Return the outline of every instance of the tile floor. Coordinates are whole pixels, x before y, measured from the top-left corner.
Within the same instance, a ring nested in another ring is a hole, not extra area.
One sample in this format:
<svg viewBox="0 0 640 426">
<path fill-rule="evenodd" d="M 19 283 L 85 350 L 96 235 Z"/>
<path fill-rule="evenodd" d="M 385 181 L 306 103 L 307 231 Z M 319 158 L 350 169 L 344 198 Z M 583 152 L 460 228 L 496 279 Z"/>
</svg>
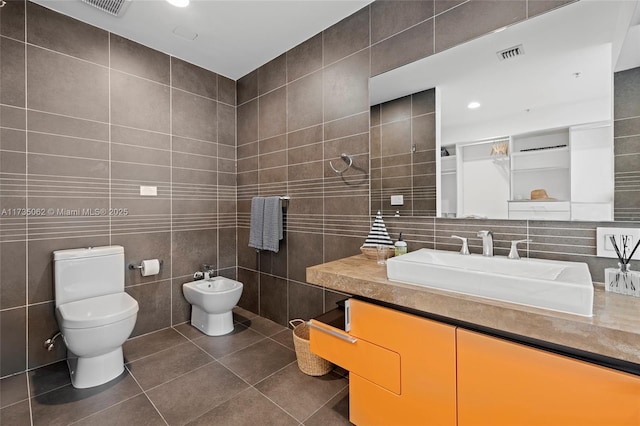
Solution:
<svg viewBox="0 0 640 426">
<path fill-rule="evenodd" d="M 31 425 L 249 425 L 348 425 L 348 381 L 343 372 L 337 369 L 322 378 L 304 375 L 297 367 L 291 330 L 237 307 L 234 312 L 236 324 L 233 334 L 210 338 L 188 324 L 184 324 L 129 340 L 124 345 L 126 369 L 122 376 L 107 384 L 95 388 L 80 390 L 72 388 L 65 361 L 26 373 L 2 379 L 0 386 L 0 424 L 8 426 Z"/>
</svg>

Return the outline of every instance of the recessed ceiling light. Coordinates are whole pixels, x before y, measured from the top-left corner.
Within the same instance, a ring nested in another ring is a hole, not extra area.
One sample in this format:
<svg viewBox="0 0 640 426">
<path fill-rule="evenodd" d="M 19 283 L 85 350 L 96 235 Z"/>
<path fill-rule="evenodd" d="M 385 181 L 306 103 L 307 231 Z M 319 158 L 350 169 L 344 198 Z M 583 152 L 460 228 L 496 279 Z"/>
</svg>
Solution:
<svg viewBox="0 0 640 426">
<path fill-rule="evenodd" d="M 189 0 L 165 0 L 169 3 L 174 6 L 179 7 L 185 7 L 189 5 Z"/>
<path fill-rule="evenodd" d="M 470 109 L 476 109 L 480 107 L 482 105 L 479 102 L 475 101 L 471 102 L 470 102 L 467 107 Z"/>
</svg>

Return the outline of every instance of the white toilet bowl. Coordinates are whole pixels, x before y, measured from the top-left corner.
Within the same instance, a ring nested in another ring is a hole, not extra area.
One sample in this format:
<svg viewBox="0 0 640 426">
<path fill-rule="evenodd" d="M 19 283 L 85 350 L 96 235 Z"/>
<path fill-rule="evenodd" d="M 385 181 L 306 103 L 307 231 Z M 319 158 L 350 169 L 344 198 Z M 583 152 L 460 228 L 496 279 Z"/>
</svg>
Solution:
<svg viewBox="0 0 640 426">
<path fill-rule="evenodd" d="M 136 322 L 139 307 L 137 301 L 124 291 L 124 248 L 119 245 L 54 251 L 54 269 L 56 316 L 60 331 L 67 347 L 67 359 L 73 387 L 86 388 L 101 385 L 119 376 L 124 370 L 124 362 L 122 346 L 133 330 Z"/>
<path fill-rule="evenodd" d="M 243 283 L 220 276 L 210 279 L 190 282 L 183 284 L 183 293 L 187 301 L 192 305 L 191 324 L 209 336 L 218 336 L 227 334 L 233 331 L 233 320 L 232 309 L 237 303 L 241 296 L 243 288 Z"/>
<path fill-rule="evenodd" d="M 58 306 L 56 314 L 62 335 L 68 350 L 67 359 L 73 386 L 77 388 L 86 388 L 96 386 L 107 382 L 119 376 L 124 370 L 124 363 L 122 345 L 130 335 L 136 323 L 138 308 L 138 304 L 131 296 L 123 292 L 81 300 L 64 304 Z"/>
</svg>

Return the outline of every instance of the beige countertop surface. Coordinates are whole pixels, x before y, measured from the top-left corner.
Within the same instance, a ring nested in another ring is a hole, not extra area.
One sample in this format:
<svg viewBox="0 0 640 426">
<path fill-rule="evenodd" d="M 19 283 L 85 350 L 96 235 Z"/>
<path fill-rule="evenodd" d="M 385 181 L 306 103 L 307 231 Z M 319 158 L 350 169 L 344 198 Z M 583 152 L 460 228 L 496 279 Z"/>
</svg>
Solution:
<svg viewBox="0 0 640 426">
<path fill-rule="evenodd" d="M 593 317 L 585 317 L 520 305 L 415 285 L 389 281 L 386 275 L 386 266 L 359 255 L 307 268 L 307 282 L 332 290 L 417 310 L 422 312 L 497 330 L 635 363 L 640 365 L 640 298 L 611 293 L 599 286 L 595 287 Z"/>
</svg>

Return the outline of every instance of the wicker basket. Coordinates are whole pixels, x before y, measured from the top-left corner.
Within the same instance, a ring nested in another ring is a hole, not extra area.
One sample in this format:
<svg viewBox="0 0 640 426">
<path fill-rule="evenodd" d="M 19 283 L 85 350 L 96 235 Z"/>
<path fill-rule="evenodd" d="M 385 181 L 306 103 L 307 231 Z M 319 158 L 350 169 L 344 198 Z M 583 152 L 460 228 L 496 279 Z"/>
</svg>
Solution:
<svg viewBox="0 0 640 426">
<path fill-rule="evenodd" d="M 293 337 L 295 350 L 297 358 L 297 362 L 300 370 L 304 373 L 311 376 L 321 376 L 327 374 L 333 369 L 333 365 L 328 361 L 314 354 L 310 350 L 309 331 L 309 327 L 304 320 L 300 319 L 295 319 L 288 322 L 293 328 Z"/>
</svg>

